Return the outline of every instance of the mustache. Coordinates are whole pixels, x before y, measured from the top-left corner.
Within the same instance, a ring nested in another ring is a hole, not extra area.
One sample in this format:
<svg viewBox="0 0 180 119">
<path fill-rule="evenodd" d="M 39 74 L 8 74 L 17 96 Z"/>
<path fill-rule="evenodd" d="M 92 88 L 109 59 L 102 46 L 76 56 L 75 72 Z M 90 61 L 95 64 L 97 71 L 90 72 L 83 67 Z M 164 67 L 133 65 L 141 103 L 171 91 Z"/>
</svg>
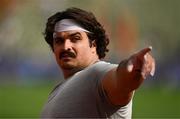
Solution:
<svg viewBox="0 0 180 119">
<path fill-rule="evenodd" d="M 59 58 L 62 59 L 60 58 L 66 57 L 70 57 L 75 58 L 76 56 L 76 54 L 72 52 L 68 51 L 62 51 L 60 54 Z"/>
</svg>

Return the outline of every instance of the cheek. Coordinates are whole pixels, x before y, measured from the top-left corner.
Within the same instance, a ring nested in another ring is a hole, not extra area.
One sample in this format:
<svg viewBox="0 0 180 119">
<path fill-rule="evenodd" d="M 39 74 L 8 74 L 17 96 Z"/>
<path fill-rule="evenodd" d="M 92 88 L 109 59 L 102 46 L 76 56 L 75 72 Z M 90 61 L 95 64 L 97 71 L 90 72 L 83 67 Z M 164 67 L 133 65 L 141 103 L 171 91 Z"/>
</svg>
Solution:
<svg viewBox="0 0 180 119">
<path fill-rule="evenodd" d="M 58 49 L 54 49 L 54 52 L 53 52 L 56 59 L 58 62 L 59 57 L 59 53 L 60 54 Z"/>
<path fill-rule="evenodd" d="M 85 59 L 86 61 L 88 57 L 91 57 L 93 50 L 90 46 L 89 41 L 84 41 L 82 42 L 78 44 L 77 43 L 75 47 L 74 45 L 74 50 L 77 54 L 77 58 L 82 59 L 80 60 Z"/>
<path fill-rule="evenodd" d="M 92 54 L 92 50 L 88 47 L 90 46 L 87 46 L 83 48 L 82 48 L 80 53 L 79 51 L 79 54 L 82 60 L 83 58 L 85 61 L 89 58 L 90 58 Z"/>
</svg>

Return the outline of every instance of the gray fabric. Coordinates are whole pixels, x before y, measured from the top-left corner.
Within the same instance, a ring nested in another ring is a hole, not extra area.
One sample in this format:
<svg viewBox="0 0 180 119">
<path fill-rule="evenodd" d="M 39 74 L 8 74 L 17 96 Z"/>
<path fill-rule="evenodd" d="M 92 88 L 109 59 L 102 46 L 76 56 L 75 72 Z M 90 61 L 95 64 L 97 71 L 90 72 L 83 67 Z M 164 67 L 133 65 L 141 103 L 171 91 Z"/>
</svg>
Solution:
<svg viewBox="0 0 180 119">
<path fill-rule="evenodd" d="M 113 105 L 109 102 L 103 89 L 102 90 L 101 80 L 105 74 L 107 72 L 113 68 L 117 67 L 117 65 L 112 64 L 102 61 L 100 61 L 83 70 L 75 74 L 62 84 L 57 86 L 56 87 L 52 92 L 49 97 L 48 101 L 45 106 L 42 112 L 41 117 L 44 118 L 57 118 L 66 117 L 71 118 L 69 117 L 78 118 L 85 118 L 89 117 L 102 118 L 131 118 L 132 102 L 132 101 L 127 105 L 122 107 Z"/>
</svg>

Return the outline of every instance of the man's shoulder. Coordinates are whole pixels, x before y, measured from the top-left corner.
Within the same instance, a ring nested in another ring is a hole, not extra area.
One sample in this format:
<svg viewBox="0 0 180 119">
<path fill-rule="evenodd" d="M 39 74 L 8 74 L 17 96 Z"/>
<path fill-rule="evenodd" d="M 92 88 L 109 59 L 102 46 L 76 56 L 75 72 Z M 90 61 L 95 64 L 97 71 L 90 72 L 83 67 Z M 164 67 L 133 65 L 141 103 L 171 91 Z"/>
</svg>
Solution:
<svg viewBox="0 0 180 119">
<path fill-rule="evenodd" d="M 118 66 L 117 64 L 113 64 L 109 62 L 103 61 L 99 61 L 93 64 L 93 65 L 88 68 L 88 69 L 92 69 L 96 71 L 104 71 L 109 70 Z"/>
<path fill-rule="evenodd" d="M 118 66 L 116 64 L 112 64 L 108 62 L 103 61 L 99 61 L 95 63 L 78 72 L 69 79 L 71 79 L 82 80 L 91 78 L 92 79 L 98 79 L 103 77 L 107 72 L 116 67 Z"/>
<path fill-rule="evenodd" d="M 82 71 L 80 72 L 84 74 L 84 73 L 88 75 L 88 74 L 92 76 L 92 73 L 94 75 L 98 75 L 102 76 L 109 71 L 114 68 L 118 66 L 117 64 L 113 64 L 105 61 L 99 61 L 86 68 Z"/>
</svg>

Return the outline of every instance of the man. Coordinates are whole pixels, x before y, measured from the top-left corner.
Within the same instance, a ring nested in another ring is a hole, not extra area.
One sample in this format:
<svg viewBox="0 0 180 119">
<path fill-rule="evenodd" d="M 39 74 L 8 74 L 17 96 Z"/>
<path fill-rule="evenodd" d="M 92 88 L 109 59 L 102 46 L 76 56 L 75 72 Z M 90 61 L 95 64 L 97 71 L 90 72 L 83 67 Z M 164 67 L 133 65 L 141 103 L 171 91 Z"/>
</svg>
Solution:
<svg viewBox="0 0 180 119">
<path fill-rule="evenodd" d="M 76 118 L 131 118 L 132 104 L 132 99 L 134 92 L 141 84 L 145 78 L 151 74 L 153 75 L 155 67 L 155 63 L 153 57 L 149 53 L 151 50 L 151 48 L 146 48 L 137 53 L 133 55 L 128 59 L 124 60 L 119 64 L 113 64 L 101 61 L 105 56 L 108 50 L 106 47 L 110 41 L 105 33 L 105 31 L 101 25 L 96 19 L 92 13 L 76 8 L 70 8 L 66 10 L 57 13 L 48 19 L 46 26 L 45 33 L 45 38 L 46 42 L 50 45 L 55 56 L 56 60 L 62 71 L 65 79 L 63 83 L 58 84 L 51 93 L 49 97 L 48 101 L 44 108 L 42 112 L 42 118 L 67 118 L 71 117 Z"/>
</svg>

